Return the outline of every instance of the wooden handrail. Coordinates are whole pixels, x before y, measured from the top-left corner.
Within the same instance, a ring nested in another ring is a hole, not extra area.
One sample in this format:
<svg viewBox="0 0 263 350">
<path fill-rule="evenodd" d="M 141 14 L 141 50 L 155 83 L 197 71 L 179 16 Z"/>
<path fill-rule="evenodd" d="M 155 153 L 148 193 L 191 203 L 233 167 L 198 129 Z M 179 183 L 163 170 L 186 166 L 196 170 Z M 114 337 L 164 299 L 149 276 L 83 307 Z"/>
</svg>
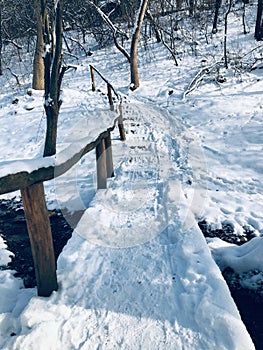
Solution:
<svg viewBox="0 0 263 350">
<path fill-rule="evenodd" d="M 105 189 L 107 186 L 107 178 L 114 176 L 112 157 L 111 137 L 110 133 L 114 130 L 116 125 L 118 125 L 121 141 L 125 140 L 125 133 L 123 125 L 121 98 L 111 84 L 91 65 L 92 87 L 95 92 L 95 87 L 94 70 L 107 83 L 108 95 L 111 110 L 114 109 L 112 94 L 113 91 L 120 102 L 119 109 L 119 116 L 113 121 L 113 126 L 100 133 L 95 140 L 82 146 L 72 155 L 65 160 L 57 163 L 55 157 L 47 157 L 38 159 L 42 162 L 42 166 L 37 169 L 30 171 L 23 170 L 18 172 L 5 175 L 0 178 L 0 194 L 3 194 L 15 191 L 20 190 L 23 202 L 27 225 L 31 246 L 37 282 L 38 295 L 48 297 L 53 291 L 58 289 L 55 260 L 52 237 L 48 213 L 45 199 L 44 182 L 55 178 L 65 173 L 83 157 L 87 153 L 96 148 L 97 178 L 97 189 Z M 63 158 L 64 150 L 56 156 Z M 9 165 L 16 165 L 19 161 L 10 162 Z M 33 162 L 37 160 L 30 160 Z"/>
<path fill-rule="evenodd" d="M 93 75 L 92 71 L 95 71 L 107 85 L 114 93 L 117 98 L 120 99 L 120 95 L 118 93 L 114 88 L 110 82 L 97 70 L 94 66 L 90 65 L 91 74 L 92 78 L 92 90 L 95 91 L 95 87 L 94 74 Z"/>
<path fill-rule="evenodd" d="M 4 194 L 12 191 L 20 190 L 24 206 L 26 220 L 30 241 L 36 275 L 38 295 L 48 297 L 53 291 L 58 289 L 54 251 L 51 231 L 48 213 L 45 199 L 45 195 L 43 182 L 59 176 L 65 173 L 83 157 L 87 153 L 96 148 L 97 160 L 97 188 L 102 189 L 107 187 L 107 177 L 113 176 L 112 152 L 111 147 L 110 134 L 114 129 L 120 118 L 118 117 L 114 119 L 113 126 L 103 132 L 93 141 L 80 148 L 77 152 L 68 159 L 56 165 L 49 165 L 50 161 L 55 163 L 55 158 L 51 157 L 42 158 L 47 165 L 32 171 L 33 172 L 21 171 L 13 174 L 9 174 L 0 178 L 0 194 Z M 63 157 L 63 151 L 58 155 Z M 100 148 L 103 144 L 104 148 Z"/>
<path fill-rule="evenodd" d="M 113 112 L 114 108 L 114 103 L 112 95 L 112 91 L 114 93 L 119 101 L 119 107 L 118 107 L 120 115 L 119 114 L 118 124 L 120 135 L 121 140 L 124 141 L 126 140 L 125 130 L 124 128 L 123 121 L 122 102 L 122 98 L 120 94 L 116 91 L 111 83 L 97 70 L 94 66 L 90 65 L 91 81 L 92 87 L 92 91 L 96 91 L 96 87 L 95 76 L 94 72 L 96 72 L 107 85 L 107 94 L 109 102 L 110 108 Z"/>
<path fill-rule="evenodd" d="M 83 147 L 70 158 L 58 165 L 54 164 L 53 166 L 42 167 L 31 172 L 23 171 L 18 172 L 13 174 L 9 174 L 0 178 L 0 195 L 23 189 L 27 187 L 40 182 L 44 182 L 55 178 L 65 173 L 83 157 L 87 153 L 93 150 L 99 144 L 101 140 L 107 136 L 109 132 L 113 131 L 119 118 L 116 118 L 112 127 L 103 132 L 93 141 L 89 143 Z M 55 159 L 50 157 L 45 157 L 45 160 L 51 158 L 55 164 Z"/>
</svg>

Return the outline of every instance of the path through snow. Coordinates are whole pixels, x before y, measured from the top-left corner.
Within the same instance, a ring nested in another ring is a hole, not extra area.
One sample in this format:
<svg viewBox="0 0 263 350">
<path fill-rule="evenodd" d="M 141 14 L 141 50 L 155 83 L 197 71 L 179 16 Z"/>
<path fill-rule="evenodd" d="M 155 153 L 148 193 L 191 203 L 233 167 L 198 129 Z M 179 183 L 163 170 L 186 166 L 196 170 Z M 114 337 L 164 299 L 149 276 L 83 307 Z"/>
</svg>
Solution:
<svg viewBox="0 0 263 350">
<path fill-rule="evenodd" d="M 180 100 L 194 67 L 198 67 L 201 58 L 185 58 L 178 68 L 163 56 L 159 46 L 155 45 L 158 60 L 141 72 L 141 87 L 131 95 L 141 101 L 168 108 L 173 114 L 140 105 L 131 105 L 127 123 L 129 130 L 127 142 L 122 144 L 114 134 L 113 151 L 116 176 L 110 180 L 108 190 L 96 192 L 95 157 L 91 152 L 66 176 L 46 184 L 49 205 L 57 206 L 57 196 L 60 203 L 69 209 L 88 208 L 79 225 L 59 258 L 58 265 L 59 290 L 48 299 L 35 297 L 35 290 L 25 290 L 9 271 L 1 271 L 0 287 L 3 300 L 0 310 L 0 348 L 9 349 L 41 349 L 159 349 L 224 349 L 229 350 L 254 348 L 218 268 L 212 259 L 204 238 L 195 223 L 192 215 L 200 216 L 204 208 L 205 217 L 219 225 L 224 218 L 241 226 L 247 221 L 262 233 L 261 197 L 260 154 L 252 162 L 255 152 L 261 152 L 259 127 L 262 109 L 260 97 L 254 90 L 262 91 L 262 81 L 240 84 L 241 94 L 233 91 L 238 84 L 224 84 L 224 91 L 229 100 L 215 84 L 204 84 L 184 102 Z M 44 135 L 43 104 L 42 97 L 35 92 L 29 103 L 37 102 L 32 112 L 22 108 L 22 104 L 27 104 L 29 98 L 21 91 L 19 104 L 10 107 L 9 97 L 3 98 L 2 121 L 4 136 L 1 140 L 2 158 L 25 158 L 38 157 L 42 152 Z M 90 128 L 86 121 L 97 124 L 99 120 L 90 120 L 106 100 L 101 94 L 100 101 L 90 90 L 90 83 L 82 76 L 88 76 L 88 66 L 86 61 L 69 79 L 65 79 L 58 139 L 59 143 L 77 134 L 72 124 L 83 122 L 83 132 Z M 126 94 L 128 90 L 128 66 L 115 50 L 97 51 L 91 58 L 100 65 L 100 69 L 119 90 Z M 245 140 L 245 161 L 240 168 L 235 163 L 240 161 L 240 138 Z M 6 122 L 5 115 L 12 121 L 12 133 Z M 233 183 L 238 184 L 229 197 L 228 190 L 233 188 Z M 190 131 L 179 120 L 184 120 L 191 127 Z M 202 142 L 204 154 L 195 136 Z M 250 134 L 257 135 L 252 143 Z M 169 98 L 167 92 L 172 89 L 173 93 Z M 242 179 L 236 177 L 242 170 Z M 239 128 L 241 119 L 244 127 Z M 25 132 L 30 125 L 30 133 Z M 90 222 L 91 217 L 98 220 Z"/>
<path fill-rule="evenodd" d="M 226 349 L 248 350 L 254 347 L 218 268 L 212 258 L 203 235 L 195 223 L 190 210 L 194 204 L 197 208 L 202 193 L 195 194 L 195 179 L 205 170 L 202 153 L 195 140 L 181 124 L 163 111 L 130 104 L 126 108 L 124 116 L 128 131 L 127 142 L 121 144 L 116 135 L 113 141 L 113 152 L 115 168 L 115 177 L 109 181 L 108 189 L 92 193 L 84 187 L 83 169 L 87 163 L 86 175 L 90 180 L 86 186 L 92 187 L 93 169 L 88 154 L 86 161 L 76 166 L 73 173 L 63 179 L 73 190 L 69 192 L 80 198 L 79 202 L 88 207 L 80 222 L 58 260 L 58 277 L 61 288 L 48 299 L 33 297 L 17 321 L 13 312 L 6 316 L 9 327 L 6 331 L 15 333 L 16 337 L 2 337 L 2 349 L 35 349 L 35 343 L 40 349 L 144 349 L 158 350 L 163 349 Z M 58 199 L 70 208 L 69 196 Z M 199 156 L 200 162 L 191 162 L 191 155 Z M 76 204 L 74 196 L 70 198 Z"/>
</svg>

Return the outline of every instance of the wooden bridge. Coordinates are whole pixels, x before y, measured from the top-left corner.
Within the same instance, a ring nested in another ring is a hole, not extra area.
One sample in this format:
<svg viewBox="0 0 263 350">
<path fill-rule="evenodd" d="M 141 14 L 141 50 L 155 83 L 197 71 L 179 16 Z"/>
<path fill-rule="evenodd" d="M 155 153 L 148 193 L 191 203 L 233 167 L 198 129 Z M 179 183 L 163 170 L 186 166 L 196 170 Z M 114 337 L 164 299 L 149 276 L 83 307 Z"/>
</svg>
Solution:
<svg viewBox="0 0 263 350">
<path fill-rule="evenodd" d="M 92 81 L 92 91 L 96 91 L 95 78 L 95 73 L 97 73 L 107 85 L 107 92 L 110 110 L 114 111 L 113 93 L 118 100 L 117 110 L 117 114 L 110 125 L 102 132 L 98 135 L 94 135 L 94 139 L 81 147 L 73 154 L 64 161 L 55 163 L 55 157 L 47 157 L 39 159 L 36 166 L 32 166 L 32 170 L 26 170 L 22 169 L 21 162 L 17 161 L 7 163 L 21 169 L 15 173 L 5 174 L 0 178 L 0 195 L 20 190 L 23 202 L 25 214 L 32 252 L 36 276 L 38 296 L 49 296 L 53 291 L 58 289 L 56 270 L 56 266 L 51 229 L 50 227 L 49 216 L 45 199 L 44 182 L 55 178 L 65 173 L 81 159 L 84 155 L 96 148 L 97 189 L 105 189 L 107 186 L 107 178 L 113 177 L 114 173 L 112 157 L 111 132 L 118 126 L 121 141 L 125 141 L 125 133 L 123 124 L 122 105 L 121 97 L 103 75 L 94 67 L 90 66 L 91 77 Z M 2 169 L 2 173 L 6 170 Z"/>
</svg>

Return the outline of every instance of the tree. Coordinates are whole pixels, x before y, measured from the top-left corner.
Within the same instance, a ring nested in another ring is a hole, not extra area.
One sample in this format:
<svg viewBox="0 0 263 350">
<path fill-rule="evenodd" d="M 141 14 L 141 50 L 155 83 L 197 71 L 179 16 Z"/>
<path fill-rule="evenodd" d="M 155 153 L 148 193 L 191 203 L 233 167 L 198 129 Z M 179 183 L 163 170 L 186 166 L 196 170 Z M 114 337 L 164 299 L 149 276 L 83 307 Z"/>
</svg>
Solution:
<svg viewBox="0 0 263 350">
<path fill-rule="evenodd" d="M 176 58 L 176 54 L 174 46 L 175 39 L 174 36 L 174 25 L 170 25 L 171 31 L 169 34 L 168 29 L 169 28 L 165 28 L 165 31 L 164 29 L 154 18 L 150 10 L 146 10 L 146 17 L 149 22 L 155 33 L 156 39 L 158 43 L 162 43 L 168 50 L 171 54 L 175 62 L 175 65 L 178 66 L 178 63 Z M 170 38 L 170 41 L 172 45 L 167 44 L 165 37 L 167 34 Z M 173 17 L 172 17 L 170 22 L 173 23 Z"/>
<path fill-rule="evenodd" d="M 4 74 L 3 73 L 2 68 L 2 53 L 3 41 L 2 24 L 2 10 L 3 4 L 2 0 L 0 0 L 0 75 Z"/>
<path fill-rule="evenodd" d="M 127 38 L 127 36 L 124 32 L 117 28 L 110 19 L 108 15 L 105 14 L 101 8 L 100 8 L 92 1 L 87 0 L 88 4 L 95 9 L 103 21 L 110 29 L 112 33 L 115 45 L 124 56 L 126 57 L 130 64 L 131 84 L 131 89 L 134 90 L 139 87 L 138 63 L 137 60 L 138 43 L 139 43 L 141 29 L 144 17 L 146 13 L 147 7 L 149 0 L 142 0 L 138 12 L 138 17 L 134 30 L 132 37 L 130 50 L 130 54 L 125 50 L 123 46 L 119 43 L 117 39 L 117 35 L 121 35 L 122 37 Z"/>
<path fill-rule="evenodd" d="M 195 1 L 193 0 L 189 0 L 189 15 L 191 16 L 195 15 L 194 14 Z"/>
<path fill-rule="evenodd" d="M 233 0 L 230 0 L 229 3 L 229 5 L 227 11 L 225 15 L 225 19 L 224 34 L 224 58 L 225 68 L 228 69 L 228 65 L 227 52 L 227 38 L 228 22 L 228 17 L 231 11 L 232 6 L 233 4 Z"/>
<path fill-rule="evenodd" d="M 118 35 L 122 36 L 122 38 L 128 39 L 128 38 L 127 34 L 122 31 L 117 27 L 116 27 L 110 19 L 109 16 L 104 13 L 103 10 L 96 5 L 95 6 L 94 2 L 87 0 L 90 6 L 94 8 L 102 20 L 110 29 L 112 33 L 113 37 L 114 43 L 116 47 L 126 58 L 130 63 L 130 56 L 128 52 L 125 49 L 119 42 L 117 37 Z"/>
<path fill-rule="evenodd" d="M 37 34 L 35 51 L 33 65 L 33 78 L 32 85 L 33 89 L 40 90 L 44 90 L 44 64 L 43 55 L 44 51 L 43 30 L 43 26 L 41 10 L 41 2 L 38 0 L 34 0 L 34 6 L 36 18 L 37 28 Z"/>
<path fill-rule="evenodd" d="M 55 0 L 54 13 L 53 30 L 50 30 L 49 20 L 45 0 L 41 0 L 41 11 L 43 27 L 44 55 L 44 62 L 45 72 L 44 76 L 45 80 L 45 101 L 44 105 L 47 118 L 47 126 L 45 143 L 44 156 L 53 156 L 56 152 L 57 127 L 59 111 L 62 103 L 60 99 L 60 92 L 62 79 L 66 69 L 64 66 L 62 69 L 62 32 L 63 34 L 62 25 L 63 0 Z"/>
<path fill-rule="evenodd" d="M 139 83 L 138 65 L 137 58 L 138 45 L 140 36 L 140 33 L 143 21 L 147 8 L 147 7 L 149 0 L 142 0 L 140 6 L 138 13 L 138 18 L 136 24 L 135 22 L 135 27 L 134 32 L 132 38 L 130 53 L 130 66 L 131 82 L 130 86 L 131 90 L 134 90 L 138 88 L 140 84 Z"/>
<path fill-rule="evenodd" d="M 255 35 L 254 33 L 255 39 L 259 41 L 263 39 L 263 16 L 262 18 L 263 10 L 263 0 L 258 0 L 257 13 L 256 23 L 255 28 Z"/>
<path fill-rule="evenodd" d="M 212 32 L 214 35 L 217 31 L 217 27 L 219 12 L 221 6 L 222 0 L 216 0 L 215 3 L 215 10 L 213 24 Z"/>
</svg>

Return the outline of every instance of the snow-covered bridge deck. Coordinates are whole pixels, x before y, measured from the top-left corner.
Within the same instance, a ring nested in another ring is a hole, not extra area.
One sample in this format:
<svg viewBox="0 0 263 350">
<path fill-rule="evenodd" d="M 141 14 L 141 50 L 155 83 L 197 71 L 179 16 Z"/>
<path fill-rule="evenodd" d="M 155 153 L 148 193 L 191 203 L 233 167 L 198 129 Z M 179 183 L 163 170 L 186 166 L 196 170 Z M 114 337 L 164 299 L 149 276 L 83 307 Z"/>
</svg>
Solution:
<svg viewBox="0 0 263 350">
<path fill-rule="evenodd" d="M 37 341 L 39 349 L 166 349 L 209 349 L 242 350 L 255 349 L 218 267 L 213 260 L 204 238 L 196 223 L 193 214 L 202 209 L 205 193 L 199 193 L 194 185 L 206 170 L 201 149 L 187 129 L 162 110 L 154 110 L 144 106 L 129 104 L 123 112 L 128 131 L 126 144 L 113 140 L 115 178 L 111 180 L 107 189 L 90 195 L 94 170 L 89 157 L 72 172 L 62 176 L 55 186 L 58 199 L 62 206 L 74 209 L 75 203 L 82 203 L 87 209 L 59 258 L 57 267 L 59 290 L 53 293 L 49 299 L 31 298 L 19 321 L 15 324 L 15 309 L 7 316 L 10 329 L 19 333 L 18 337 L 12 337 L 5 343 L 4 348 L 23 349 L 33 349 Z M 13 291 L 17 291 L 17 305 L 23 301 L 23 296 L 16 281 L 9 281 Z M 84 127 L 79 124 L 76 134 Z"/>
</svg>

